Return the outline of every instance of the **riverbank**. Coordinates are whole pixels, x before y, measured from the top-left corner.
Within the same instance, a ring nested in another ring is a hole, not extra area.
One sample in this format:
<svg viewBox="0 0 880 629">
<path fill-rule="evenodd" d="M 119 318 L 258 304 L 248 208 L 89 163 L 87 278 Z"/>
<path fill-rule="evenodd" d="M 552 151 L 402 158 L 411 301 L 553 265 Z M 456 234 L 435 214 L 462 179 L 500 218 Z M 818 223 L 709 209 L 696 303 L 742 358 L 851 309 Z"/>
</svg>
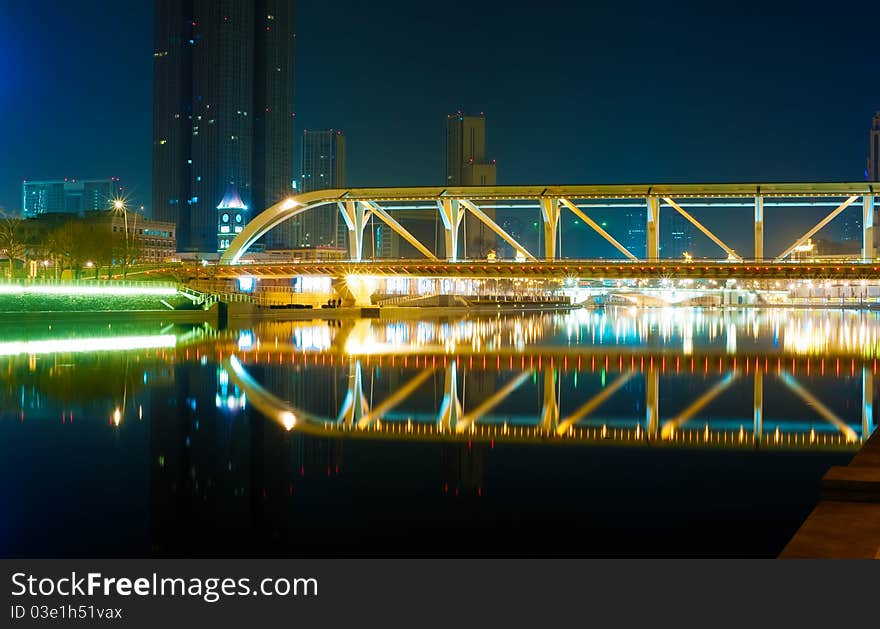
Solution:
<svg viewBox="0 0 880 629">
<path fill-rule="evenodd" d="M 875 431 L 848 465 L 831 467 L 822 479 L 820 501 L 778 557 L 783 559 L 800 558 L 880 559 L 880 431 Z"/>
</svg>

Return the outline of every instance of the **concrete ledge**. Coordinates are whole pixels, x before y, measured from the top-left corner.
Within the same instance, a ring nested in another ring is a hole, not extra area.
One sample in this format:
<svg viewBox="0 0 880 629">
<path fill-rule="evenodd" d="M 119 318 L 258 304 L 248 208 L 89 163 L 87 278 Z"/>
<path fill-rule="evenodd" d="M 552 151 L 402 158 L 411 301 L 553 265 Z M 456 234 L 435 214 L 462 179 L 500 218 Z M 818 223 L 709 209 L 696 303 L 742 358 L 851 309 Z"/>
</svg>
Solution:
<svg viewBox="0 0 880 629">
<path fill-rule="evenodd" d="M 835 466 L 829 469 L 821 481 L 821 500 L 880 503 L 880 468 L 864 466 Z"/>
<path fill-rule="evenodd" d="M 800 558 L 841 559 L 876 559 L 880 545 L 880 504 L 856 502 L 829 501 L 820 502 L 779 556 L 782 559 Z"/>
<path fill-rule="evenodd" d="M 847 466 L 835 466 L 830 468 L 821 481 L 821 500 L 780 554 L 778 558 L 813 558 L 880 559 L 880 464 L 880 431 L 875 431 L 863 445 L 860 451 Z"/>
</svg>

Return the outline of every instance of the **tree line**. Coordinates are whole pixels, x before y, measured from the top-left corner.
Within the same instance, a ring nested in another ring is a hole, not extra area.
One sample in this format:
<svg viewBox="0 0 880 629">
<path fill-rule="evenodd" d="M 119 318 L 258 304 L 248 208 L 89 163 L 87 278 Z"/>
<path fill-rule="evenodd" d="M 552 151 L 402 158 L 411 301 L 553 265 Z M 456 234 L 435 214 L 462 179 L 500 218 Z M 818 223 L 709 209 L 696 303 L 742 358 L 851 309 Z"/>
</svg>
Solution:
<svg viewBox="0 0 880 629">
<path fill-rule="evenodd" d="M 104 212 L 94 212 L 84 217 L 52 216 L 29 219 L 7 216 L 0 219 L 0 258 L 7 258 L 6 277 L 28 276 L 31 261 L 35 261 L 57 279 L 69 272 L 72 278 L 92 277 L 100 278 L 103 270 L 108 278 L 119 273 L 125 276 L 129 267 L 137 261 L 140 249 L 132 229 L 127 240 L 123 229 L 113 233 L 110 219 Z"/>
</svg>

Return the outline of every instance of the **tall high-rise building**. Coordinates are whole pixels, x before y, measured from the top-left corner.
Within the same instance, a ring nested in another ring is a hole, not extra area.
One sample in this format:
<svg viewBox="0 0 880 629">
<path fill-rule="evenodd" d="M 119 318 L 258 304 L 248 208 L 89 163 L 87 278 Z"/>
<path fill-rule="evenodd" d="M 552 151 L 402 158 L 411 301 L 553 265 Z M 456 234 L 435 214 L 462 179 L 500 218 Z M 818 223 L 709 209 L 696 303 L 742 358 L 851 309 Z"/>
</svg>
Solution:
<svg viewBox="0 0 880 629">
<path fill-rule="evenodd" d="M 178 248 L 182 251 L 218 251 L 229 239 L 221 236 L 224 197 L 241 198 L 245 220 L 291 193 L 293 179 L 293 0 L 156 0 L 155 9 L 153 165 L 153 216 L 157 219 L 176 223 Z M 289 234 L 283 225 L 266 236 L 271 242 L 284 240 Z"/>
<path fill-rule="evenodd" d="M 671 259 L 680 259 L 686 251 L 693 255 L 693 229 L 691 224 L 678 212 L 669 209 L 661 213 L 660 220 L 660 257 Z"/>
<path fill-rule="evenodd" d="M 22 210 L 25 218 L 33 218 L 45 214 L 73 214 L 81 216 L 86 212 L 108 210 L 114 198 L 120 197 L 123 191 L 118 178 L 113 178 L 85 180 L 70 178 L 59 180 L 24 181 L 22 185 Z"/>
<path fill-rule="evenodd" d="M 447 115 L 445 142 L 445 186 L 496 186 L 496 164 L 494 160 L 488 161 L 486 155 L 486 121 L 483 112 L 478 116 L 464 115 L 460 110 L 455 113 Z M 489 250 L 497 250 L 497 235 L 479 220 L 469 214 L 464 223 L 464 242 L 465 250 L 459 254 L 473 258 L 486 256 Z M 496 215 L 494 209 L 486 209 L 486 214 L 494 220 Z"/>
<path fill-rule="evenodd" d="M 624 228 L 622 236 L 622 244 L 634 255 L 640 258 L 645 258 L 647 246 L 646 237 L 646 210 L 638 208 L 628 208 L 622 211 Z"/>
<path fill-rule="evenodd" d="M 321 189 L 340 188 L 345 186 L 345 137 L 341 130 L 327 129 L 314 131 L 304 130 L 301 148 L 301 173 L 299 191 L 303 193 Z M 339 239 L 341 229 L 339 212 L 335 205 L 327 205 L 310 211 L 291 220 L 294 247 L 324 246 L 339 243 L 345 247 L 346 239 Z"/>
<path fill-rule="evenodd" d="M 445 181 L 448 186 L 491 186 L 496 184 L 496 163 L 486 161 L 486 121 L 483 112 L 478 116 L 465 115 L 459 111 L 447 116 L 446 139 L 446 158 Z"/>
<path fill-rule="evenodd" d="M 880 181 L 880 111 L 874 114 L 869 135 L 869 151 L 867 169 L 867 181 Z"/>
</svg>

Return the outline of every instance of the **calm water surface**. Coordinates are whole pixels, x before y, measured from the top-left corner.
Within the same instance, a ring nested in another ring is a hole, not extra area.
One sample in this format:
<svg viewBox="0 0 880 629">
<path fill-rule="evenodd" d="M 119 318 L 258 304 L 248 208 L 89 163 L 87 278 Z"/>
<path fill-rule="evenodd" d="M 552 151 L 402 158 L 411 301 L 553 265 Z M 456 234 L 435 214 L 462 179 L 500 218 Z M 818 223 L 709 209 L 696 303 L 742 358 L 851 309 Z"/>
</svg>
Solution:
<svg viewBox="0 0 880 629">
<path fill-rule="evenodd" d="M 805 310 L 608 309 L 596 311 L 437 321 L 356 321 L 269 323 L 231 329 L 154 325 L 32 326 L 0 331 L 0 555 L 7 556 L 587 556 L 776 556 L 818 500 L 819 480 L 830 465 L 845 464 L 872 429 L 880 319 L 874 312 Z"/>
</svg>

